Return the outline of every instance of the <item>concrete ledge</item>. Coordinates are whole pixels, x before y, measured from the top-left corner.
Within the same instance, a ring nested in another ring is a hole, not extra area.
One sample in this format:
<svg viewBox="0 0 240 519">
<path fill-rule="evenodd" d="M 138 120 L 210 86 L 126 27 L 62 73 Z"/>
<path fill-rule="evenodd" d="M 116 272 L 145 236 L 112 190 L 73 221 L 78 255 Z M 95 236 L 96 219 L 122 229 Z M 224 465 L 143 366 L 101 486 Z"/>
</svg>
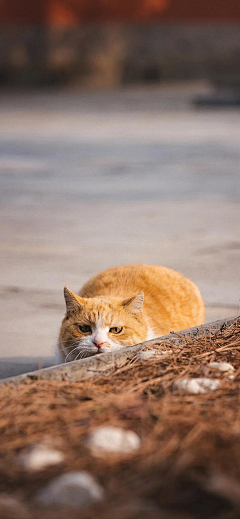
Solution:
<svg viewBox="0 0 240 519">
<path fill-rule="evenodd" d="M 183 343 L 185 336 L 190 337 L 200 337 L 204 335 L 212 335 L 217 331 L 225 327 L 226 325 L 234 327 L 236 323 L 240 320 L 240 316 L 227 319 L 220 320 L 200 326 L 184 330 L 177 333 L 173 333 L 148 341 L 107 354 L 103 354 L 63 364 L 57 365 L 34 371 L 13 377 L 7 378 L 0 380 L 0 384 L 11 385 L 16 385 L 28 382 L 32 380 L 76 381 L 87 379 L 104 374 L 108 374 L 124 365 L 127 360 L 131 360 L 137 352 L 147 347 L 155 344 L 159 345 L 164 341 L 169 340 L 172 345 L 179 346 Z"/>
</svg>

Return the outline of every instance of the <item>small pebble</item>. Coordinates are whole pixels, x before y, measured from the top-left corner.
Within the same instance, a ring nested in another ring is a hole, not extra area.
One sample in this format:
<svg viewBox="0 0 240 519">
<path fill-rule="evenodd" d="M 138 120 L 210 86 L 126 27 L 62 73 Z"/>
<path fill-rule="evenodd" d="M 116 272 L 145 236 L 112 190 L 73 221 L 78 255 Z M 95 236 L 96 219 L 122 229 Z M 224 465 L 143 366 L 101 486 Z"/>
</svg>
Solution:
<svg viewBox="0 0 240 519">
<path fill-rule="evenodd" d="M 229 363 L 225 362 L 211 362 L 209 365 L 210 368 L 218 370 L 224 372 L 228 372 L 233 373 L 235 370 L 233 366 Z"/>
<path fill-rule="evenodd" d="M 159 358 L 169 354 L 169 352 L 162 352 L 161 350 L 151 349 L 152 350 L 147 350 L 138 352 L 136 355 L 136 359 L 143 360 L 150 360 L 154 358 L 159 357 Z"/>
<path fill-rule="evenodd" d="M 138 435 L 134 432 L 130 430 L 125 430 L 121 428 L 112 426 L 103 426 L 95 429 L 89 436 L 87 443 L 88 447 L 97 455 L 99 451 L 120 454 L 125 454 L 130 453 L 136 450 L 140 447 L 141 441 Z"/>
<path fill-rule="evenodd" d="M 62 507 L 81 510 L 89 507 L 95 503 L 103 499 L 104 492 L 103 488 L 99 485 L 90 473 L 83 471 L 71 472 L 60 476 L 53 480 L 44 488 L 37 493 L 35 500 L 39 506 L 48 507 Z"/>
<path fill-rule="evenodd" d="M 63 453 L 57 450 L 48 448 L 48 447 L 42 444 L 37 444 L 31 448 L 28 452 L 21 453 L 18 458 L 19 463 L 25 470 L 32 471 L 37 471 L 45 469 L 49 466 L 56 465 L 60 463 L 65 459 Z"/>
<path fill-rule="evenodd" d="M 219 389 L 221 385 L 220 381 L 216 379 L 202 378 L 196 378 L 194 379 L 183 379 L 178 381 L 174 383 L 174 388 L 178 390 L 181 394 L 203 394 Z"/>
</svg>

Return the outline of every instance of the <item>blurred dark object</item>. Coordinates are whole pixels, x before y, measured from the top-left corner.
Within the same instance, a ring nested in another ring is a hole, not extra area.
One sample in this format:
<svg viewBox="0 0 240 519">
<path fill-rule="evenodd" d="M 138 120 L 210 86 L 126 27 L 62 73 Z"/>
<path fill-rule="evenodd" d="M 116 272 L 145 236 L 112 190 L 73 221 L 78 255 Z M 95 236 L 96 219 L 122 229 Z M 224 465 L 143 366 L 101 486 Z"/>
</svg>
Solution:
<svg viewBox="0 0 240 519">
<path fill-rule="evenodd" d="M 194 99 L 194 105 L 199 108 L 212 108 L 216 107 L 217 108 L 221 107 L 224 108 L 235 107 L 240 106 L 240 95 L 234 93 L 234 91 L 226 91 L 223 89 L 221 89 L 211 96 L 199 96 Z"/>
<path fill-rule="evenodd" d="M 1 25 L 0 42 L 0 85 L 33 86 L 53 85 L 104 86 L 110 87 L 130 83 L 156 83 L 163 79 L 210 79 L 215 83 L 239 83 L 240 27 L 240 0 L 203 0 L 199 2 L 188 0 L 112 0 L 33 0 L 0 0 L 0 21 Z"/>
<path fill-rule="evenodd" d="M 219 107 L 233 107 L 240 106 L 240 68 L 239 70 L 240 57 L 239 53 L 235 51 L 227 63 L 223 60 L 216 60 L 209 72 L 208 77 L 215 88 L 214 95 L 208 96 L 198 96 L 194 101 L 195 106 L 200 108 Z"/>
</svg>

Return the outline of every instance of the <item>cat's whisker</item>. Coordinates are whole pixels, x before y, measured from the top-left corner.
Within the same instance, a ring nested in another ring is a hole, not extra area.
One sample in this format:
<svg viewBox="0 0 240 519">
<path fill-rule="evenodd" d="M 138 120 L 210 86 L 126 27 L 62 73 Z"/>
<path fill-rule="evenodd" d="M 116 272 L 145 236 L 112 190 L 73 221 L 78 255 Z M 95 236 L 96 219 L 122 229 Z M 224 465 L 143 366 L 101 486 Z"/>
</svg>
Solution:
<svg viewBox="0 0 240 519">
<path fill-rule="evenodd" d="M 77 356 L 73 359 L 76 360 L 79 358 L 82 358 L 86 356 L 86 357 L 89 355 L 85 355 L 86 352 L 90 352 L 93 353 L 92 347 L 91 347 L 87 345 L 77 354 Z M 78 344 L 75 348 L 71 349 L 71 350 L 67 355 L 65 359 L 65 362 L 67 362 L 67 359 L 77 350 L 79 345 Z M 64 348 L 67 349 L 67 347 Z"/>
<path fill-rule="evenodd" d="M 69 356 L 72 355 L 77 348 L 78 347 L 75 348 L 68 353 L 65 359 L 65 363 L 66 363 Z"/>
<path fill-rule="evenodd" d="M 89 352 L 93 353 L 93 351 L 91 347 L 88 346 L 86 347 L 79 352 L 75 358 L 75 360 L 76 360 L 80 359 L 78 360 L 85 358 L 90 356 L 86 354 Z"/>
<path fill-rule="evenodd" d="M 74 360 L 75 360 L 75 361 L 79 359 L 79 357 L 82 358 L 82 352 L 80 351 L 76 356 Z"/>
</svg>

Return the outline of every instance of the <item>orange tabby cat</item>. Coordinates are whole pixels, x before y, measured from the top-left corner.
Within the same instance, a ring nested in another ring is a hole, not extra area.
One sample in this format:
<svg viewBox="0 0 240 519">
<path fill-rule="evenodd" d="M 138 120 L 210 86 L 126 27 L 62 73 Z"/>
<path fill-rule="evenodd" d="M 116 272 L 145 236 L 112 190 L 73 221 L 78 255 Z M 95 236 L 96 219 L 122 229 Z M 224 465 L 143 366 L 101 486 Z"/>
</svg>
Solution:
<svg viewBox="0 0 240 519">
<path fill-rule="evenodd" d="M 64 292 L 67 312 L 62 322 L 58 346 L 58 358 L 59 362 L 69 361 L 94 355 L 98 353 L 109 352 L 129 345 L 133 345 L 175 331 L 203 324 L 204 320 L 204 303 L 198 288 L 194 283 L 177 272 L 166 267 L 139 264 L 126 266 L 121 266 L 107 270 L 90 279 L 82 288 L 79 297 L 65 287 Z"/>
</svg>

